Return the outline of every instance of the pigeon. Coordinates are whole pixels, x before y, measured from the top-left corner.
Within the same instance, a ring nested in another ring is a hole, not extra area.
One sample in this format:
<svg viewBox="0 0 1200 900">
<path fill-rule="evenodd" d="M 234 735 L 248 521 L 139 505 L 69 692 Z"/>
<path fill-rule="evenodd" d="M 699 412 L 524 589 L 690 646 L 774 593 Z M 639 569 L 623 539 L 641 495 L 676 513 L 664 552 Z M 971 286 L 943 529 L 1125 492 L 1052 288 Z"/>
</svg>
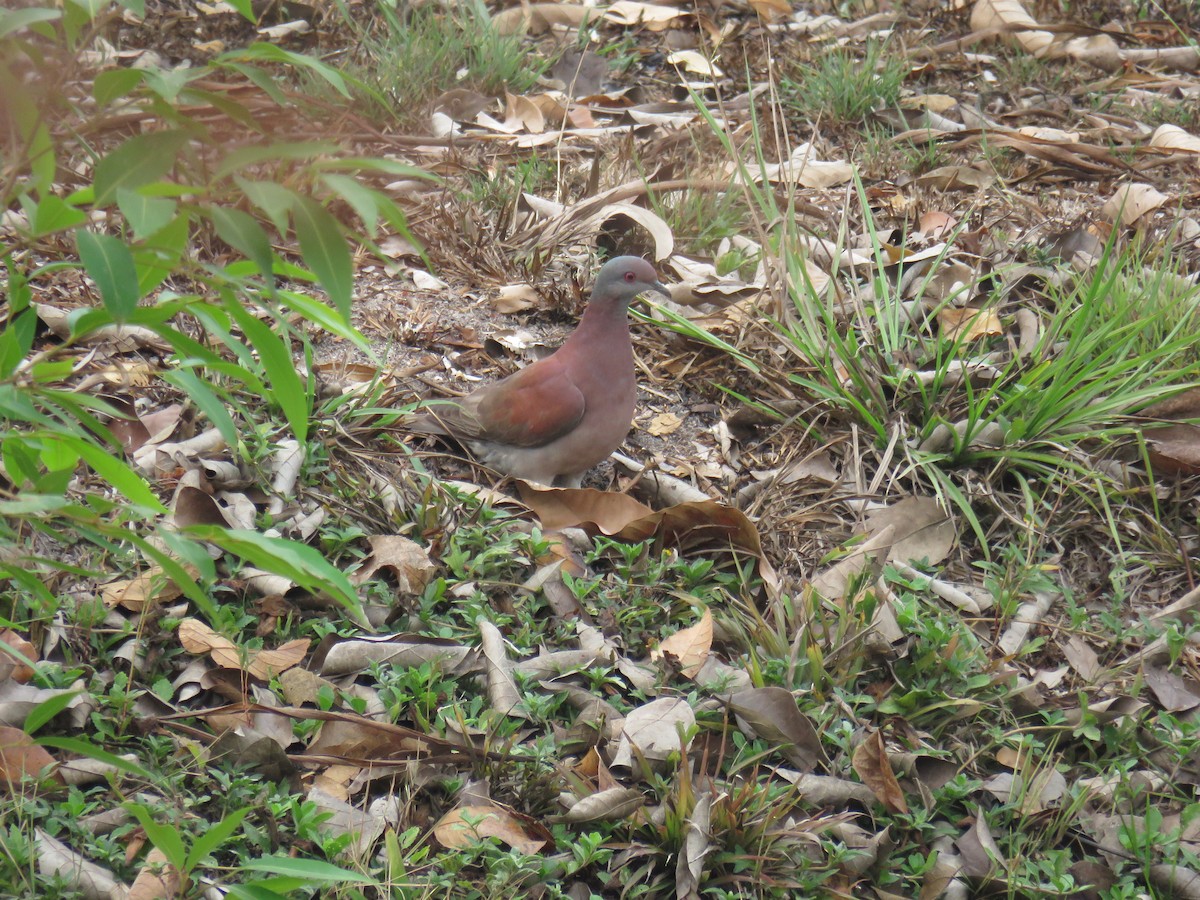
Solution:
<svg viewBox="0 0 1200 900">
<path fill-rule="evenodd" d="M 627 309 L 640 294 L 651 291 L 670 296 L 651 264 L 637 257 L 621 256 L 608 261 L 599 271 L 587 308 L 575 330 L 555 353 L 451 403 L 432 405 L 408 426 L 413 432 L 452 437 L 471 451 L 480 462 L 501 473 L 550 486 L 579 487 L 585 472 L 608 457 L 621 443 L 629 431 L 635 410 L 637 391 Z"/>
</svg>

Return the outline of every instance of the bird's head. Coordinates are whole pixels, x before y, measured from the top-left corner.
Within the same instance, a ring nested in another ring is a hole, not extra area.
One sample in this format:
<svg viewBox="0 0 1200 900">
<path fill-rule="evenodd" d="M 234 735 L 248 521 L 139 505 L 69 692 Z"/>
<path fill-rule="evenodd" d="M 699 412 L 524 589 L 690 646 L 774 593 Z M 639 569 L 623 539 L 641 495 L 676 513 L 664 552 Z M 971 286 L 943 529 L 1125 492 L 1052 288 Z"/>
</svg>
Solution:
<svg viewBox="0 0 1200 900">
<path fill-rule="evenodd" d="M 593 302 L 597 300 L 627 306 L 639 295 L 646 292 L 656 292 L 670 297 L 668 289 L 658 281 L 656 272 L 652 265 L 641 258 L 630 256 L 621 256 L 608 261 L 599 271 L 592 295 Z"/>
</svg>

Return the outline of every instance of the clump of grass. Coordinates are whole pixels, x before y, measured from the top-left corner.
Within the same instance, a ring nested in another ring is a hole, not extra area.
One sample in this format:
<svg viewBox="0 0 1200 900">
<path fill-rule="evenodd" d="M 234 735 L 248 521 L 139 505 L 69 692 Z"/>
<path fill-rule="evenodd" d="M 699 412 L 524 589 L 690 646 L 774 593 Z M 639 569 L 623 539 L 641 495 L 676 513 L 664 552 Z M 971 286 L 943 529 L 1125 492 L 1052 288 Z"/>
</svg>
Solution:
<svg viewBox="0 0 1200 900">
<path fill-rule="evenodd" d="M 809 120 L 826 119 L 846 123 L 858 123 L 871 111 L 892 106 L 898 102 L 906 68 L 903 59 L 895 55 L 884 57 L 885 44 L 873 42 L 867 45 L 863 59 L 847 48 L 839 48 L 825 53 L 814 62 L 801 63 L 781 81 L 781 87 L 786 107 Z"/>
<path fill-rule="evenodd" d="M 408 11 L 402 15 L 384 9 L 385 27 L 362 34 L 362 64 L 357 76 L 391 102 L 384 112 L 405 123 L 423 114 L 433 98 L 452 88 L 466 88 L 491 96 L 506 91 L 521 93 L 532 87 L 550 62 L 532 56 L 522 46 L 519 37 L 502 35 L 494 27 L 484 3 L 477 0 L 448 10 L 432 4 Z"/>
</svg>

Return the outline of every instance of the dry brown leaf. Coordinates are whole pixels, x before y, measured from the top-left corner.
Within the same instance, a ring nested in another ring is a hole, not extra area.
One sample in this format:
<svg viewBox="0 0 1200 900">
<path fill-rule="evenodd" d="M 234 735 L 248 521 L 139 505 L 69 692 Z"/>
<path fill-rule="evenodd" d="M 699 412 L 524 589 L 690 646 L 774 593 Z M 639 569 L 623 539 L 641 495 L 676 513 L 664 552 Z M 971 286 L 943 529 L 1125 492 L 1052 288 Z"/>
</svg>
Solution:
<svg viewBox="0 0 1200 900">
<path fill-rule="evenodd" d="M 536 307 L 540 302 L 539 296 L 531 285 L 524 283 L 515 283 L 501 287 L 493 304 L 497 311 L 506 314 L 512 314 Z"/>
<path fill-rule="evenodd" d="M 1142 183 L 1135 183 L 1120 186 L 1114 194 L 1104 205 L 1101 210 L 1101 216 L 1113 222 L 1119 219 L 1126 226 L 1132 225 L 1143 216 L 1163 206 L 1171 199 L 1150 185 Z"/>
<path fill-rule="evenodd" d="M 818 734 L 810 720 L 800 712 L 793 694 L 782 687 L 771 686 L 740 691 L 729 697 L 729 707 L 738 719 L 740 725 L 758 737 L 781 746 L 781 752 L 802 772 L 811 772 L 820 768 L 827 769 L 829 765 Z"/>
<path fill-rule="evenodd" d="M 631 815 L 645 804 L 645 799 L 641 791 L 630 787 L 614 786 L 584 797 L 579 800 L 563 815 L 556 817 L 555 821 L 579 824 L 577 823 L 604 821 L 618 821 Z"/>
<path fill-rule="evenodd" d="M 161 567 L 155 566 L 133 578 L 111 582 L 101 587 L 101 595 L 105 606 L 111 609 L 119 605 L 128 610 L 139 613 L 148 605 L 160 606 L 176 599 L 182 595 L 182 590 L 166 575 Z M 183 564 L 184 569 L 194 578 L 199 571 L 189 564 Z"/>
<path fill-rule="evenodd" d="M 973 31 L 982 31 L 993 28 L 1010 29 L 1009 40 L 1035 56 L 1040 57 L 1046 55 L 1054 43 L 1054 36 L 1050 32 L 1037 30 L 1038 22 L 1031 17 L 1019 0 L 977 0 L 972 10 L 970 26 Z"/>
<path fill-rule="evenodd" d="M 792 14 L 792 8 L 789 0 L 748 0 L 751 7 L 763 20 L 769 23 Z"/>
<path fill-rule="evenodd" d="M 917 184 L 941 191 L 985 190 L 995 182 L 995 175 L 972 166 L 960 165 L 951 165 L 934 169 L 916 178 Z"/>
<path fill-rule="evenodd" d="M 855 771 L 886 809 L 893 813 L 907 813 L 908 809 L 906 800 L 890 764 L 881 733 L 876 731 L 856 747 L 852 756 L 852 764 Z"/>
<path fill-rule="evenodd" d="M 481 805 L 459 807 L 448 812 L 434 825 L 433 832 L 435 838 L 447 849 L 468 849 L 479 845 L 483 839 L 494 837 L 526 855 L 536 854 L 553 839 L 545 827 L 532 819 L 517 815 L 500 807 Z"/>
<path fill-rule="evenodd" d="M 884 508 L 872 511 L 867 517 L 866 523 L 872 535 L 878 535 L 889 528 L 893 529 L 889 559 L 905 562 L 925 560 L 933 564 L 941 562 L 949 553 L 957 536 L 953 523 L 935 498 L 912 496 Z"/>
<path fill-rule="evenodd" d="M 0 727 L 0 784 L 15 793 L 26 780 L 35 780 L 43 777 L 51 783 L 62 785 L 61 775 L 47 768 L 55 765 L 56 760 L 28 734 L 21 729 L 5 725 Z"/>
<path fill-rule="evenodd" d="M 0 651 L 0 682 L 7 680 L 20 684 L 26 684 L 36 674 L 32 667 L 39 660 L 36 648 L 26 637 L 11 629 L 6 628 L 0 631 L 0 643 L 13 652 Z"/>
<path fill-rule="evenodd" d="M 713 501 L 684 502 L 657 512 L 627 495 L 591 489 L 545 488 L 518 481 L 521 497 L 548 531 L 572 527 L 591 528 L 625 541 L 640 542 L 653 537 L 681 549 L 716 546 L 750 554 L 759 560 L 759 572 L 770 593 L 778 592 L 778 578 L 771 564 L 765 557 L 757 530 L 743 512 Z"/>
<path fill-rule="evenodd" d="M 185 884 L 182 873 L 169 863 L 165 854 L 156 847 L 152 847 L 148 854 L 128 892 L 125 896 L 125 900 L 160 900 L 160 898 L 174 898 L 182 896 Z"/>
<path fill-rule="evenodd" d="M 368 538 L 372 553 L 362 562 L 362 566 L 349 577 L 353 585 L 360 585 L 384 570 L 395 579 L 397 592 L 410 595 L 421 594 L 437 572 L 437 567 L 430 558 L 426 550 L 409 538 L 399 535 L 373 535 Z"/>
<path fill-rule="evenodd" d="M 240 670 L 261 681 L 266 681 L 301 662 L 307 653 L 310 641 L 302 638 L 288 642 L 275 649 L 251 652 L 239 647 L 232 641 L 219 634 L 202 621 L 188 617 L 180 622 L 178 633 L 181 645 L 187 651 L 196 655 L 207 654 L 220 667 Z"/>
<path fill-rule="evenodd" d="M 619 743 L 612 762 L 614 766 L 630 767 L 634 765 L 635 753 L 638 757 L 653 761 L 664 761 L 671 755 L 685 749 L 681 744 L 692 731 L 695 724 L 695 715 L 688 703 L 682 699 L 666 697 L 650 702 L 632 711 L 625 720 Z"/>
<path fill-rule="evenodd" d="M 724 72 L 707 57 L 697 51 L 691 50 L 679 50 L 669 54 L 666 61 L 670 64 L 679 66 L 690 72 L 711 78 L 720 78 L 724 76 Z"/>
<path fill-rule="evenodd" d="M 680 417 L 670 412 L 656 414 L 647 425 L 644 430 L 648 433 L 655 436 L 665 436 L 673 433 L 679 428 L 683 421 Z"/>
<path fill-rule="evenodd" d="M 639 2 L 635 0 L 619 0 L 604 11 L 604 18 L 619 25 L 627 26 L 643 25 L 652 32 L 665 30 L 672 21 L 687 14 L 677 7 Z"/>
<path fill-rule="evenodd" d="M 1173 124 L 1163 124 L 1157 128 L 1150 138 L 1149 145 L 1154 148 L 1200 154 L 1200 138 Z"/>
<path fill-rule="evenodd" d="M 596 17 L 597 9 L 569 3 L 534 3 L 515 6 L 496 14 L 492 18 L 492 22 L 499 35 L 515 35 L 525 33 L 532 35 L 541 35 L 555 26 L 577 27 L 589 17 Z"/>
<path fill-rule="evenodd" d="M 697 624 L 688 628 L 682 629 L 664 640 L 660 644 L 651 654 L 652 659 L 659 660 L 669 653 L 679 662 L 681 672 L 685 677 L 694 678 L 706 661 L 710 652 L 713 638 L 713 624 L 711 612 L 706 608 Z"/>
<path fill-rule="evenodd" d="M 971 342 L 984 337 L 1002 335 L 1004 331 L 998 314 L 993 308 L 979 309 L 970 307 L 940 309 L 936 317 L 946 340 L 954 341 Z"/>
</svg>

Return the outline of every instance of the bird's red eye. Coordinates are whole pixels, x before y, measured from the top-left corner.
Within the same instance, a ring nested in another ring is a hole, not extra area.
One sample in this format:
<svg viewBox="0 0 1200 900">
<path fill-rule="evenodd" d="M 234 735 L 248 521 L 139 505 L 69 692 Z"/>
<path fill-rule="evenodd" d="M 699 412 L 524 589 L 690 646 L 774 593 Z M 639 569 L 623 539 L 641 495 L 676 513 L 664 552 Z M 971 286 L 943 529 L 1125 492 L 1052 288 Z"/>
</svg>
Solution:
<svg viewBox="0 0 1200 900">
<path fill-rule="evenodd" d="M 636 277 L 633 272 L 625 272 L 624 278 L 626 281 L 631 283 L 635 281 Z"/>
</svg>

